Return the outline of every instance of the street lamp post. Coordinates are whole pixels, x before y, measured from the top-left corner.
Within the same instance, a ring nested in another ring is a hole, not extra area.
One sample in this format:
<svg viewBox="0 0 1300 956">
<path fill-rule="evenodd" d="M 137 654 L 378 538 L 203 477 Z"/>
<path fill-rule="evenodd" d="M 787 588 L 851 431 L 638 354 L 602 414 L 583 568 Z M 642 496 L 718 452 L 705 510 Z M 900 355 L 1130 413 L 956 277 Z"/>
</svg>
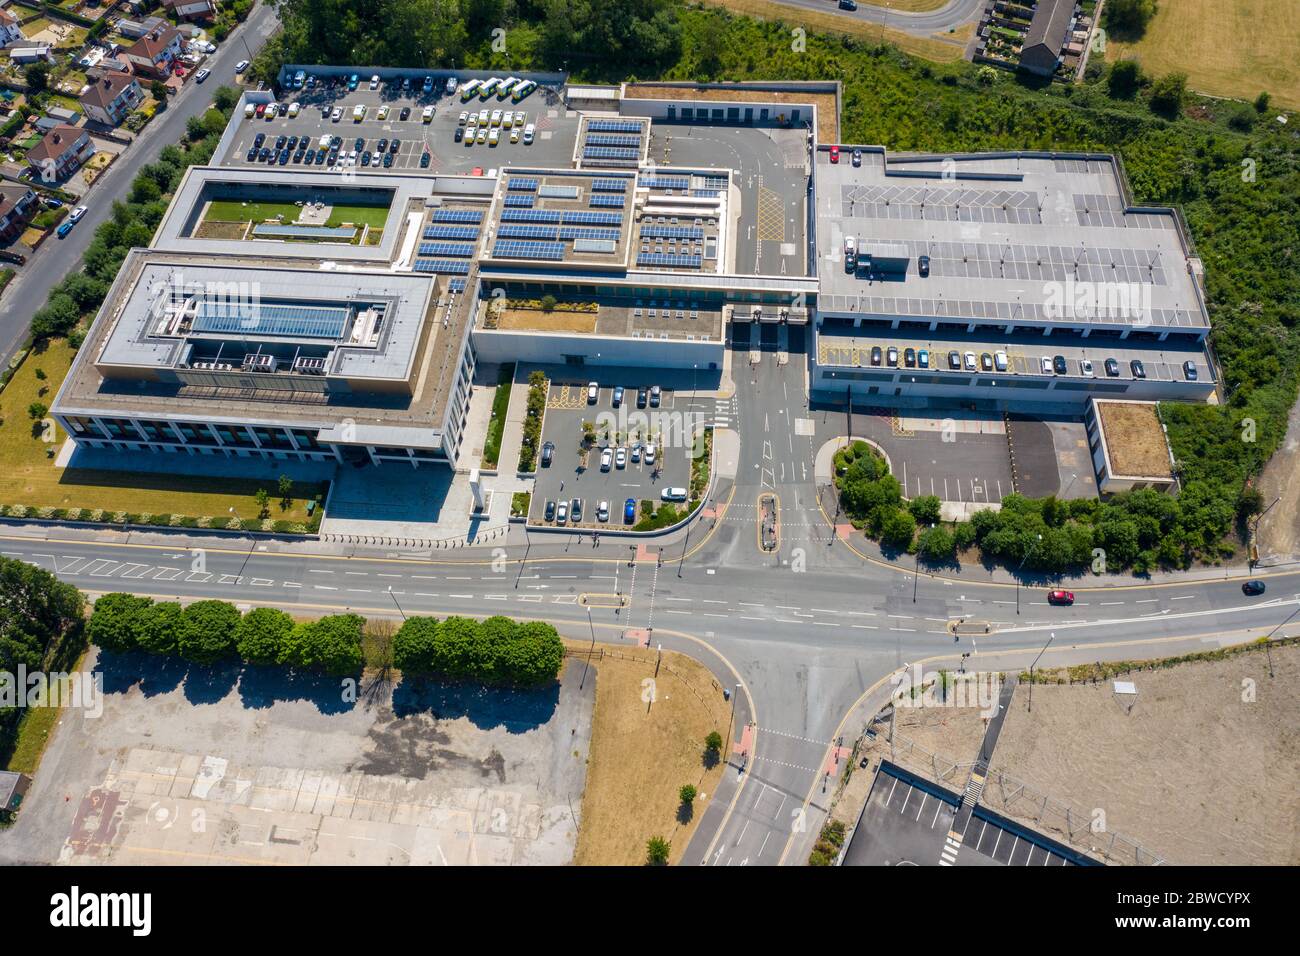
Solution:
<svg viewBox="0 0 1300 956">
<path fill-rule="evenodd" d="M 392 589 L 391 584 L 387 589 L 388 594 L 392 599 L 400 614 L 404 622 L 406 621 L 406 616 L 403 610 L 397 600 L 397 598 Z"/>
<path fill-rule="evenodd" d="M 589 628 L 591 633 L 591 645 L 589 649 L 589 653 L 584 668 L 583 676 L 581 677 L 579 687 L 581 690 L 585 683 L 585 679 L 590 666 L 590 661 L 594 652 L 595 639 L 594 626 L 592 622 L 591 609 L 588 605 L 587 610 L 589 624 Z"/>
<path fill-rule="evenodd" d="M 1019 616 L 1021 612 L 1020 601 L 1020 589 L 1021 585 L 1020 578 L 1020 572 L 1028 558 L 1032 553 L 1032 546 L 1026 553 L 1017 569 L 1016 578 L 1016 612 Z M 1042 535 L 1040 534 L 1036 536 L 1036 541 L 1041 541 Z"/>
<path fill-rule="evenodd" d="M 1032 694 L 1034 683 L 1034 669 L 1038 661 L 1054 639 L 1055 634 L 1051 631 L 1048 641 L 1040 651 L 1031 665 L 1029 670 L 1030 676 L 1030 689 L 1028 699 L 1027 711 L 1032 713 Z"/>
</svg>

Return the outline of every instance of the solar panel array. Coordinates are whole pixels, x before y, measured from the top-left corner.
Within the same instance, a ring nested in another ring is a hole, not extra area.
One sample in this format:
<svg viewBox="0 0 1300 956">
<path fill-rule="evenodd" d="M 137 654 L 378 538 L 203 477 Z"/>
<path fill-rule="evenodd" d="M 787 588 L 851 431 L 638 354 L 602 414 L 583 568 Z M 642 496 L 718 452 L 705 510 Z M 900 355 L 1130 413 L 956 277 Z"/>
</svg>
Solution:
<svg viewBox="0 0 1300 956">
<path fill-rule="evenodd" d="M 502 212 L 501 218 L 502 222 L 525 222 L 558 224 L 560 220 L 560 212 L 553 210 L 525 209 L 507 209 Z"/>
<path fill-rule="evenodd" d="M 621 226 L 623 219 L 623 214 L 614 212 L 601 212 L 585 210 L 569 210 L 563 212 L 563 222 L 567 225 L 581 224 L 590 225 L 610 225 Z"/>
<path fill-rule="evenodd" d="M 446 209 L 439 209 L 434 211 L 431 218 L 432 222 L 455 223 L 479 223 L 483 215 L 482 210 Z"/>
<path fill-rule="evenodd" d="M 558 238 L 562 240 L 572 239 L 579 240 L 596 240 L 617 241 L 621 232 L 617 229 L 586 228 L 570 226 L 562 226 L 558 231 Z"/>
<path fill-rule="evenodd" d="M 580 187 L 569 185 L 553 185 L 549 184 L 540 187 L 537 193 L 544 198 L 565 199 L 577 199 L 580 195 Z"/>
<path fill-rule="evenodd" d="M 625 197 L 621 195 L 617 195 L 604 194 L 590 196 L 590 205 L 597 207 L 612 207 L 623 208 L 625 205 Z"/>
<path fill-rule="evenodd" d="M 643 129 L 641 122 L 629 120 L 593 119 L 588 122 L 588 132 L 607 132 L 630 133 L 639 132 Z"/>
<path fill-rule="evenodd" d="M 726 188 L 727 184 L 727 177 L 719 176 L 703 176 L 702 180 L 705 188 L 719 190 Z"/>
<path fill-rule="evenodd" d="M 639 155 L 639 149 L 633 148 L 597 146 L 584 146 L 583 153 L 584 158 L 591 159 L 605 159 L 636 160 Z"/>
<path fill-rule="evenodd" d="M 456 275 L 468 275 L 471 265 L 470 261 L 458 260 L 417 259 L 413 266 L 413 271 L 420 273 L 430 273 Z"/>
<path fill-rule="evenodd" d="M 498 235 L 505 238 L 519 238 L 555 240 L 557 236 L 557 227 L 546 225 L 514 224 L 504 224 L 499 228 Z"/>
<path fill-rule="evenodd" d="M 637 135 L 599 134 L 589 134 L 586 139 L 586 144 L 592 146 L 624 147 L 639 148 L 641 137 Z"/>
<path fill-rule="evenodd" d="M 478 226 L 462 226 L 437 225 L 426 227 L 422 237 L 427 240 L 439 239 L 446 240 L 472 240 L 478 238 L 479 230 Z"/>
<path fill-rule="evenodd" d="M 493 256 L 504 258 L 529 259 L 560 260 L 564 258 L 564 244 L 557 242 L 528 242 L 508 240 L 501 240 L 494 243 Z"/>
<path fill-rule="evenodd" d="M 504 203 L 505 207 L 533 207 L 535 200 L 535 196 L 531 194 L 509 194 L 504 197 Z"/>
<path fill-rule="evenodd" d="M 690 178 L 673 176 L 648 176 L 642 178 L 641 183 L 645 188 L 660 189 L 679 189 L 684 190 L 690 188 Z"/>
<path fill-rule="evenodd" d="M 685 255 L 654 253 L 643 253 L 638 253 L 637 266 L 652 266 L 701 268 L 703 256 L 698 255 Z"/>
<path fill-rule="evenodd" d="M 704 239 L 704 231 L 702 227 L 688 226 L 676 226 L 642 225 L 641 236 L 647 238 Z"/>
<path fill-rule="evenodd" d="M 539 179 L 531 177 L 524 178 L 511 178 L 506 188 L 511 191 L 536 191 L 539 186 Z"/>
<path fill-rule="evenodd" d="M 292 304 L 279 305 L 263 304 L 251 306 L 226 302 L 204 302 L 200 307 L 192 326 L 195 332 L 228 333 L 336 339 L 341 337 L 348 321 L 350 310 L 348 306 L 335 306 Z"/>
<path fill-rule="evenodd" d="M 420 244 L 418 251 L 419 256 L 440 256 L 473 257 L 475 248 L 475 243 L 441 242 L 430 242 Z"/>
<path fill-rule="evenodd" d="M 592 181 L 591 187 L 594 192 L 615 192 L 622 193 L 626 191 L 628 183 L 628 179 L 618 178 L 597 178 Z"/>
<path fill-rule="evenodd" d="M 467 284 L 467 280 L 463 278 L 454 278 L 449 281 L 449 290 L 453 293 L 462 293 L 465 291 Z"/>
</svg>

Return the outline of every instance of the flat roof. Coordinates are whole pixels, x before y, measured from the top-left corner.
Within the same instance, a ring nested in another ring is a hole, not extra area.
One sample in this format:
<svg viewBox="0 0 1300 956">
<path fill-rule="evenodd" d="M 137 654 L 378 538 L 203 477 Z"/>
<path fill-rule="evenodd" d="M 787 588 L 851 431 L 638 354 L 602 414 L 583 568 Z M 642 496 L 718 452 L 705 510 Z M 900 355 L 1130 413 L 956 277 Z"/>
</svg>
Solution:
<svg viewBox="0 0 1300 956">
<path fill-rule="evenodd" d="M 1113 477 L 1169 479 L 1173 477 L 1168 443 L 1155 403 L 1128 401 L 1096 400 L 1095 404 L 1100 422 L 1109 470 Z"/>
<path fill-rule="evenodd" d="M 628 170 L 591 170 L 511 168 L 500 171 L 498 192 L 487 225 L 483 264 L 512 263 L 540 269 L 563 271 L 574 266 L 623 270 L 628 266 L 628 242 L 634 210 L 635 176 Z"/>
<path fill-rule="evenodd" d="M 890 158 L 881 147 L 862 147 L 860 167 L 845 153 L 833 164 L 824 149 L 816 155 L 819 307 L 823 312 L 993 320 L 1007 325 L 1022 321 L 1066 325 L 1157 326 L 1205 333 L 1210 325 L 1190 271 L 1189 255 L 1174 210 L 1127 208 L 1116 165 L 1106 156 L 1001 154 Z M 845 269 L 845 237 L 855 237 L 860 256 L 882 246 L 903 246 L 907 252 L 906 272 L 868 276 Z M 919 276 L 918 259 L 930 256 L 929 277 Z"/>
</svg>

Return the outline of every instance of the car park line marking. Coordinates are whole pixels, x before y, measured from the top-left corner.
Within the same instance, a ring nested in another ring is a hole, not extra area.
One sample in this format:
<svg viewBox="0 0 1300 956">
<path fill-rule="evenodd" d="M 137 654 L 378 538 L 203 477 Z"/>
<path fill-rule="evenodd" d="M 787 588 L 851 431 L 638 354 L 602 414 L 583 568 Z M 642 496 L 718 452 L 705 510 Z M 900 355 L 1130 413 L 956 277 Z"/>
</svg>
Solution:
<svg viewBox="0 0 1300 956">
<path fill-rule="evenodd" d="M 314 589 L 322 590 L 335 591 L 339 590 L 337 587 L 331 586 L 314 585 Z"/>
<path fill-rule="evenodd" d="M 453 593 L 448 595 L 449 598 L 456 599 L 473 599 L 474 595 L 470 594 L 459 594 Z"/>
<path fill-rule="evenodd" d="M 368 594 L 373 592 L 369 589 L 347 589 L 347 593 L 361 593 Z"/>
<path fill-rule="evenodd" d="M 1170 601 L 1183 600 L 1187 600 L 1194 599 L 1197 595 L 1184 595 L 1180 596 L 1170 597 Z"/>
<path fill-rule="evenodd" d="M 147 565 L 133 564 L 125 564 L 121 575 L 123 578 L 136 579 L 143 578 L 145 574 L 151 567 Z M 124 569 L 138 569 L 138 574 L 133 570 L 128 571 Z"/>
</svg>

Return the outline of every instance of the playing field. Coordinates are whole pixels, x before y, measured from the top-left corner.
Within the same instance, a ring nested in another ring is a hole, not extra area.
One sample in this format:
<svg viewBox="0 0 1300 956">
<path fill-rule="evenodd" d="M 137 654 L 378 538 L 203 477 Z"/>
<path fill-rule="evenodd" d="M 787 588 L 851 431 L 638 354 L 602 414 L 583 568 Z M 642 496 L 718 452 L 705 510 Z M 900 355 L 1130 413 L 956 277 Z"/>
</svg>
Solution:
<svg viewBox="0 0 1300 956">
<path fill-rule="evenodd" d="M 1191 88 L 1219 96 L 1253 99 L 1262 90 L 1268 90 L 1275 104 L 1300 108 L 1300 18 L 1295 16 L 1295 5 L 1266 0 L 1164 0 L 1142 39 L 1132 45 L 1111 39 L 1105 52 L 1108 62 L 1124 57 L 1138 59 L 1147 73 L 1158 75 L 1173 71 L 1187 72 Z"/>
</svg>

